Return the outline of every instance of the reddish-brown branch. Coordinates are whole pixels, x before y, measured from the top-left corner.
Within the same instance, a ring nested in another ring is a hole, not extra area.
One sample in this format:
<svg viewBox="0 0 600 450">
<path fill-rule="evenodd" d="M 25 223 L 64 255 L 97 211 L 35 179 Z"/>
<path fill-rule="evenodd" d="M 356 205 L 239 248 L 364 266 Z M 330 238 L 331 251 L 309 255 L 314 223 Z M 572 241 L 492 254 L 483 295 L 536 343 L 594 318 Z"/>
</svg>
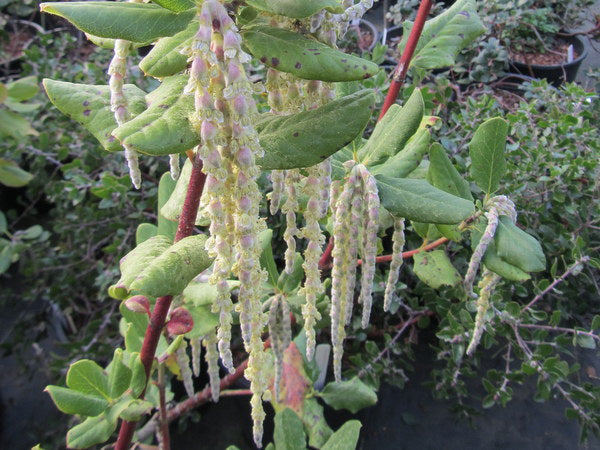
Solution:
<svg viewBox="0 0 600 450">
<path fill-rule="evenodd" d="M 176 242 L 192 234 L 206 177 L 202 172 L 202 164 L 199 159 L 194 163 L 182 212 L 179 220 L 178 229 L 175 238 Z M 158 343 L 172 300 L 172 296 L 165 296 L 157 299 L 143 341 L 140 357 L 145 369 L 147 380 L 149 377 Z M 115 446 L 115 450 L 127 450 L 131 443 L 137 422 L 123 421 L 119 433 Z"/>
<path fill-rule="evenodd" d="M 319 261 L 319 268 L 322 269 L 330 267 L 331 263 L 331 257 L 333 249 L 334 242 L 333 241 L 333 237 L 332 235 L 329 239 L 327 246 Z"/>
<path fill-rule="evenodd" d="M 428 251 L 437 247 L 449 241 L 448 238 L 443 237 L 429 244 L 419 248 L 412 250 L 404 252 L 402 254 L 403 259 L 408 259 L 416 254 L 424 251 Z M 392 260 L 392 255 L 384 255 L 376 257 L 376 263 L 389 262 Z M 330 269 L 333 264 L 329 263 L 320 268 L 325 269 Z M 357 265 L 361 265 L 363 260 L 359 259 L 357 261 Z"/>
<path fill-rule="evenodd" d="M 433 4 L 433 0 L 422 0 L 419 7 L 415 21 L 408 40 L 397 66 L 394 71 L 392 82 L 389 89 L 382 108 L 379 118 L 381 120 L 389 108 L 396 102 L 399 92 L 403 85 L 415 50 L 423 29 L 427 17 Z"/>
</svg>

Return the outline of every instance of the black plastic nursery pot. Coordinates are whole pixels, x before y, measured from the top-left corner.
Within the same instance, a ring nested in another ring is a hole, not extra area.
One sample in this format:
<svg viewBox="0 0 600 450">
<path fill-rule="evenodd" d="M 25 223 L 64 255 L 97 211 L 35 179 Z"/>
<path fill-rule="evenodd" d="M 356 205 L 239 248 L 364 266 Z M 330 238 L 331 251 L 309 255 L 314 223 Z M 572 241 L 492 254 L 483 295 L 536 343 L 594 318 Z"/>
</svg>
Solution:
<svg viewBox="0 0 600 450">
<path fill-rule="evenodd" d="M 553 85 L 558 87 L 565 82 L 574 82 L 581 63 L 587 56 L 587 47 L 583 39 L 578 36 L 569 36 L 562 39 L 573 45 L 575 51 L 578 56 L 572 62 L 556 65 L 550 65 L 546 66 L 533 64 L 527 64 L 516 61 L 509 61 L 509 65 L 511 70 L 517 73 L 536 78 L 543 78 Z"/>
</svg>

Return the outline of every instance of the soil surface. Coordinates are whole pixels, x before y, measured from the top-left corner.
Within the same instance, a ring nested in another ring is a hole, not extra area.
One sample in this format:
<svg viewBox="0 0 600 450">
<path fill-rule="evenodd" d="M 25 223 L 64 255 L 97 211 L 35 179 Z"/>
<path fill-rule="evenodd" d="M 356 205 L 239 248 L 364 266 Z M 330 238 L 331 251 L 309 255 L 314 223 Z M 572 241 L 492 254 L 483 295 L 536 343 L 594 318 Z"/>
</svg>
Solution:
<svg viewBox="0 0 600 450">
<path fill-rule="evenodd" d="M 554 46 L 548 49 L 543 53 L 531 53 L 524 51 L 519 51 L 510 50 L 510 58 L 515 61 L 525 64 L 546 66 L 553 65 L 559 65 L 568 62 L 567 56 L 568 52 L 569 44 L 559 39 Z M 575 59 L 579 56 L 576 51 L 573 51 L 573 59 Z"/>
</svg>

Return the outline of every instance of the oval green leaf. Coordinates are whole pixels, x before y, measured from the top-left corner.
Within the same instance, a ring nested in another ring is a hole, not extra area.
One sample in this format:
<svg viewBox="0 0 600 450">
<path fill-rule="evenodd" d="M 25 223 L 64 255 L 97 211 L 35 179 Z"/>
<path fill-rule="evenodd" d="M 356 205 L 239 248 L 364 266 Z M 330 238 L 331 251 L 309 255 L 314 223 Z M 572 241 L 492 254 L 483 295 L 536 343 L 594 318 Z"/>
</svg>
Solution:
<svg viewBox="0 0 600 450">
<path fill-rule="evenodd" d="M 195 6 L 195 2 L 192 0 L 151 0 L 155 3 L 163 7 L 172 11 L 179 12 L 185 11 Z"/>
<path fill-rule="evenodd" d="M 185 74 L 166 78 L 160 86 L 146 97 L 148 108 L 136 117 L 122 125 L 113 131 L 113 135 L 126 146 L 141 153 L 157 156 L 179 153 L 191 149 L 199 143 L 199 136 L 193 130 L 189 121 L 189 116 L 194 109 L 194 100 L 193 95 L 184 95 L 183 91 L 188 78 Z"/>
<path fill-rule="evenodd" d="M 517 267 L 525 272 L 537 272 L 545 270 L 546 266 L 546 259 L 539 241 L 515 225 L 509 217 L 501 215 L 494 240 L 496 245 L 497 252 L 500 257 L 507 262 Z"/>
<path fill-rule="evenodd" d="M 469 217 L 474 211 L 474 203 L 447 193 L 432 186 L 424 180 L 395 178 L 379 175 L 375 175 L 382 205 L 395 217 L 403 217 L 414 221 L 426 223 L 456 224 Z"/>
<path fill-rule="evenodd" d="M 40 11 L 60 16 L 66 19 L 79 29 L 89 34 L 103 38 L 122 39 L 134 42 L 149 42 L 161 37 L 171 36 L 185 28 L 196 14 L 194 9 L 178 13 L 170 11 L 157 5 L 141 3 L 98 1 L 91 1 L 87 2 L 61 2 L 41 3 Z"/>
<path fill-rule="evenodd" d="M 344 147 L 363 131 L 370 117 L 375 100 L 373 92 L 369 90 L 363 90 L 331 102 L 319 108 L 288 116 L 265 115 L 257 122 L 256 126 L 265 155 L 257 163 L 265 170 L 280 170 L 305 167 L 309 167 L 321 162 Z"/>
<path fill-rule="evenodd" d="M 198 27 L 197 22 L 191 22 L 184 30 L 172 36 L 159 39 L 149 53 L 140 61 L 139 66 L 144 73 L 146 75 L 158 78 L 162 78 L 177 74 L 183 71 L 188 66 L 187 57 L 179 52 L 183 47 L 190 44 Z"/>
<path fill-rule="evenodd" d="M 506 170 L 506 163 L 504 153 L 508 131 L 508 123 L 500 117 L 496 117 L 486 121 L 478 127 L 469 145 L 469 152 L 471 159 L 471 168 L 470 173 L 477 185 L 487 194 L 491 194 L 497 191 L 499 187 L 499 182 Z"/>
<path fill-rule="evenodd" d="M 349 81 L 369 78 L 379 71 L 378 65 L 370 61 L 351 55 L 346 54 L 301 34 L 277 28 L 265 26 L 255 26 L 242 31 L 245 46 L 252 55 L 268 66 L 284 72 L 288 72 L 302 79 L 329 81 Z"/>
<path fill-rule="evenodd" d="M 105 85 L 92 85 L 80 84 L 44 79 L 43 84 L 50 101 L 63 113 L 79 123 L 95 137 L 106 150 L 112 152 L 122 150 L 122 146 L 111 134 L 117 125 L 114 115 L 110 108 L 110 94 L 109 87 Z M 128 102 L 129 110 L 132 116 L 136 116 L 146 109 L 145 92 L 134 85 L 124 85 L 124 92 Z"/>
<path fill-rule="evenodd" d="M 401 151 L 410 139 L 418 130 L 423 118 L 424 104 L 422 95 L 420 89 L 415 89 L 403 107 L 395 105 L 388 110 L 383 119 L 379 121 L 367 143 L 358 153 L 360 161 L 369 166 L 375 166 L 383 163 Z"/>
<path fill-rule="evenodd" d="M 413 270 L 419 279 L 432 288 L 438 289 L 442 286 L 456 286 L 461 282 L 461 278 L 456 269 L 452 264 L 449 258 L 443 250 L 436 250 L 429 252 L 421 252 L 414 255 L 414 263 Z"/>
<path fill-rule="evenodd" d="M 205 251 L 206 235 L 198 235 L 185 238 L 176 243 L 161 255 L 155 259 L 135 278 L 130 287 L 130 291 L 152 297 L 159 297 L 169 295 L 178 295 L 185 289 L 192 279 L 212 264 L 212 260 Z"/>
<path fill-rule="evenodd" d="M 257 9 L 271 13 L 297 19 L 308 17 L 324 9 L 332 13 L 341 14 L 344 10 L 339 0 L 246 0 L 247 4 Z"/>
</svg>

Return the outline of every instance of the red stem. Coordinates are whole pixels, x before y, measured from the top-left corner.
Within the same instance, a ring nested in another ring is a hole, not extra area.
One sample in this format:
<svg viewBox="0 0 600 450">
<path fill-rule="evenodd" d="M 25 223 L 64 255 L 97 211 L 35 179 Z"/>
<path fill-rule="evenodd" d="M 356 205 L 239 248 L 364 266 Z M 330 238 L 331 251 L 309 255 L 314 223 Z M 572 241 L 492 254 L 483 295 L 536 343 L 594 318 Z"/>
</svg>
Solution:
<svg viewBox="0 0 600 450">
<path fill-rule="evenodd" d="M 399 92 L 403 85 L 415 50 L 420 37 L 427 17 L 433 4 L 433 0 L 422 0 L 419 7 L 415 21 L 405 48 L 395 69 L 392 82 L 386 97 L 378 120 L 381 120 L 389 108 L 396 102 Z"/>
<path fill-rule="evenodd" d="M 192 234 L 206 177 L 202 171 L 202 163 L 198 158 L 193 166 L 188 188 L 175 239 L 176 242 Z M 157 299 L 143 341 L 140 357 L 145 369 L 147 380 L 148 380 L 154 359 L 157 346 L 172 300 L 172 296 L 165 296 Z M 127 450 L 131 443 L 137 422 L 122 421 L 117 441 L 115 445 L 115 450 Z M 144 397 L 145 391 L 139 397 Z"/>
<path fill-rule="evenodd" d="M 448 242 L 448 238 L 443 237 L 429 244 L 419 248 L 412 250 L 401 253 L 404 260 L 411 257 L 418 253 L 425 251 L 428 251 L 441 245 Z M 392 255 L 384 255 L 376 257 L 376 263 L 388 262 L 392 260 Z M 331 262 L 321 267 L 323 269 L 330 269 L 332 266 Z M 357 265 L 361 265 L 363 260 L 359 259 L 357 261 Z"/>
<path fill-rule="evenodd" d="M 319 268 L 321 269 L 328 268 L 331 264 L 331 257 L 333 249 L 334 242 L 333 241 L 333 237 L 332 235 L 329 239 L 327 246 L 319 261 Z"/>
</svg>

